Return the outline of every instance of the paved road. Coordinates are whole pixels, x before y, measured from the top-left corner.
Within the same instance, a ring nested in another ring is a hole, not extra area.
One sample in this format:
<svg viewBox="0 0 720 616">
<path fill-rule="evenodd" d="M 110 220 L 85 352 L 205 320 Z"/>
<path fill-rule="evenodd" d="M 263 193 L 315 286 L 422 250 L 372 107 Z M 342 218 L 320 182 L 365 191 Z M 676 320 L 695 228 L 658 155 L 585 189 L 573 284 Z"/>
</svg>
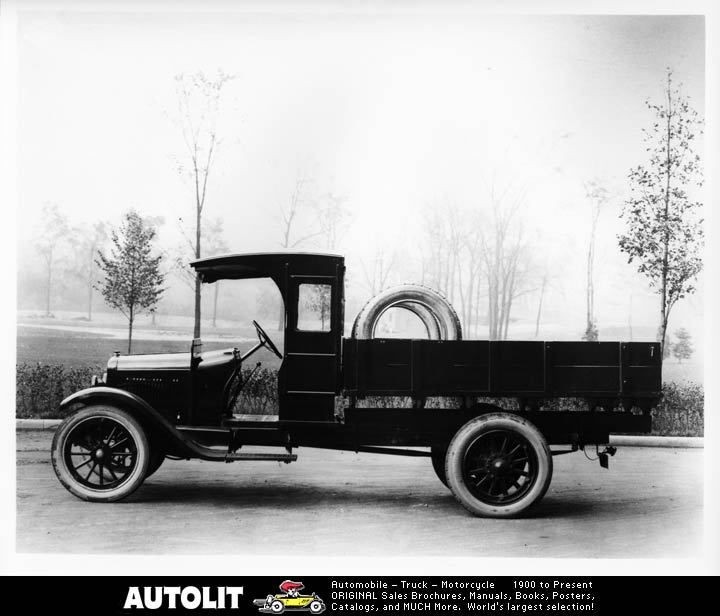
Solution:
<svg viewBox="0 0 720 616">
<path fill-rule="evenodd" d="M 228 464 L 194 461 L 168 462 L 129 499 L 117 504 L 89 504 L 72 497 L 56 480 L 49 459 L 50 432 L 17 432 L 17 551 L 28 552 L 166 554 L 171 553 L 272 554 L 291 543 L 296 553 L 320 555 L 415 555 L 549 557 L 674 557 L 699 555 L 702 536 L 703 480 L 703 449 L 621 448 L 607 472 L 579 453 L 554 458 L 555 472 L 550 491 L 531 517 L 513 520 L 493 520 L 470 517 L 435 477 L 428 459 L 301 449 L 298 462 L 287 466 L 271 462 L 239 462 Z"/>
</svg>

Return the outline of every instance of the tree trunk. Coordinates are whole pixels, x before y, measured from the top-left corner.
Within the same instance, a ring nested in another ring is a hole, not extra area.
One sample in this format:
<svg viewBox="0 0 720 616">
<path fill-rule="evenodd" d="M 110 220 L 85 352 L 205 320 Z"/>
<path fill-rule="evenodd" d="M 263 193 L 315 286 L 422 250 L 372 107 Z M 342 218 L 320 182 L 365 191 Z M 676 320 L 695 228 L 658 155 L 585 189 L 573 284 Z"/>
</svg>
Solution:
<svg viewBox="0 0 720 616">
<path fill-rule="evenodd" d="M 489 277 L 488 308 L 489 312 L 488 317 L 489 340 L 497 340 L 498 324 L 498 282 L 495 272 Z"/>
<path fill-rule="evenodd" d="M 547 278 L 547 274 L 543 278 L 540 295 L 536 320 L 535 337 L 537 340 L 539 333 L 539 328 L 541 317 L 541 313 L 544 296 L 546 286 Z"/>
<path fill-rule="evenodd" d="M 51 297 L 52 271 L 52 258 L 51 255 L 48 259 L 47 281 L 46 298 L 46 316 L 50 317 Z"/>
<path fill-rule="evenodd" d="M 480 275 L 478 272 L 478 280 L 476 283 L 476 289 L 474 317 L 475 325 L 475 336 L 478 337 L 480 336 L 480 297 L 481 299 L 480 291 L 481 287 L 480 280 Z"/>
<path fill-rule="evenodd" d="M 87 307 L 88 317 L 88 321 L 92 321 L 92 310 L 93 288 L 94 260 L 94 255 L 96 248 L 95 242 L 93 243 L 90 249 L 88 268 L 88 278 L 87 282 L 88 286 L 88 297 L 87 299 L 88 303 Z"/>
<path fill-rule="evenodd" d="M 195 287 L 195 294 L 194 325 L 194 329 L 193 338 L 200 338 L 201 330 L 201 283 L 199 278 L 196 274 Z"/>
<path fill-rule="evenodd" d="M 128 354 L 131 354 L 132 345 L 133 323 L 134 319 L 134 315 L 132 309 L 130 311 L 130 315 L 128 319 L 129 326 L 128 331 Z"/>
<path fill-rule="evenodd" d="M 672 134 L 671 130 L 672 108 L 670 75 L 668 73 L 668 80 L 667 93 L 668 97 L 667 120 L 667 146 L 666 167 L 665 171 L 666 175 L 666 187 L 664 203 L 664 223 L 665 225 L 661 291 L 661 317 L 659 337 L 661 344 L 662 355 L 664 358 L 665 351 L 666 333 L 669 311 L 667 305 L 667 285 L 669 254 L 669 247 L 670 235 L 668 223 L 670 194 L 671 168 L 671 142 Z"/>
<path fill-rule="evenodd" d="M 661 344 L 661 348 L 663 353 L 663 357 L 664 357 L 666 341 L 666 334 L 669 317 L 669 313 L 666 309 L 666 304 L 665 299 L 666 298 L 662 297 L 661 316 L 661 321 L 660 326 L 658 332 L 658 340 Z"/>
<path fill-rule="evenodd" d="M 593 286 L 593 255 L 594 233 L 594 227 L 591 231 L 590 243 L 588 248 L 587 259 L 586 306 L 586 331 L 590 330 L 594 321 L 594 314 L 593 297 L 594 293 Z"/>
<path fill-rule="evenodd" d="M 196 274 L 195 279 L 195 297 L 194 320 L 194 332 L 193 337 L 197 339 L 201 337 L 201 283 L 199 275 Z M 196 213 L 196 253 L 195 255 L 197 259 L 201 259 L 201 210 L 198 202 Z"/>
<path fill-rule="evenodd" d="M 87 309 L 88 317 L 88 321 L 92 321 L 92 306 L 93 292 L 93 288 L 91 284 L 89 284 L 88 287 L 88 296 L 87 300 L 88 302 Z"/>
<path fill-rule="evenodd" d="M 215 284 L 214 294 L 213 307 L 212 327 L 215 328 L 217 327 L 216 321 L 217 313 L 218 296 L 220 283 L 218 280 Z"/>
</svg>

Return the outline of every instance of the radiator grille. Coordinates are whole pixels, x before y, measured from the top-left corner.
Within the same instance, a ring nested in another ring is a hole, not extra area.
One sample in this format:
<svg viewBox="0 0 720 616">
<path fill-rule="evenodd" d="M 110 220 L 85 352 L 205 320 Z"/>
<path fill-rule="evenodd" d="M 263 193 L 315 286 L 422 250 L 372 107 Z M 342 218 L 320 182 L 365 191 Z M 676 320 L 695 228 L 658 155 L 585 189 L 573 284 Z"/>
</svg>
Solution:
<svg viewBox="0 0 720 616">
<path fill-rule="evenodd" d="M 137 395 L 145 400 L 157 409 L 165 409 L 177 405 L 177 401 L 185 397 L 186 393 L 179 377 L 164 378 L 160 377 L 127 376 L 121 379 L 119 386 L 129 392 Z"/>
</svg>

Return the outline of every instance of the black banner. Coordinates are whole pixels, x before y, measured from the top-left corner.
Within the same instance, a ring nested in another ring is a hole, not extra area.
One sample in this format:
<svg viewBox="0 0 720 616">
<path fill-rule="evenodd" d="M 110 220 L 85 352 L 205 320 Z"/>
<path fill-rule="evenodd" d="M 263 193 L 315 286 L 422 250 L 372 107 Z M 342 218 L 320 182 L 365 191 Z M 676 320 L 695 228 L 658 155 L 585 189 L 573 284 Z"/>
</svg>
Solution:
<svg viewBox="0 0 720 616">
<path fill-rule="evenodd" d="M 446 615 L 508 615 L 512 614 L 579 615 L 646 613 L 657 609 L 659 613 L 684 613 L 694 605 L 699 605 L 708 592 L 705 578 L 524 576 L 510 577 L 382 577 L 310 577 L 293 574 L 286 577 L 178 577 L 112 578 L 108 577 L 6 578 L 5 598 L 8 605 L 24 605 L 34 610 L 70 611 L 75 614 L 107 614 L 194 613 L 252 615 L 360 615 L 425 614 L 429 616 Z"/>
</svg>

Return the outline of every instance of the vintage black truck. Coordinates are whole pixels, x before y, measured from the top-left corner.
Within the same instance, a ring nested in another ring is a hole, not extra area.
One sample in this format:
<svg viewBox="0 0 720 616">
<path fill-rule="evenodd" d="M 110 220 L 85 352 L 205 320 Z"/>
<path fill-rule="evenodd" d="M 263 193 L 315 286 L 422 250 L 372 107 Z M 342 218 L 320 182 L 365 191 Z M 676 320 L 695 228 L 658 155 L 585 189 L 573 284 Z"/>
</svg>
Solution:
<svg viewBox="0 0 720 616">
<path fill-rule="evenodd" d="M 258 343 L 243 354 L 236 348 L 203 352 L 200 340 L 193 340 L 189 353 L 111 356 L 105 377 L 61 402 L 67 417 L 54 434 L 51 459 L 59 480 L 73 495 L 88 501 L 113 502 L 128 496 L 168 458 L 227 462 L 239 460 L 295 461 L 297 448 L 311 447 L 362 452 L 429 457 L 440 480 L 472 514 L 506 518 L 519 514 L 543 498 L 552 478 L 552 455 L 607 445 L 610 432 L 645 433 L 651 430 L 651 410 L 661 397 L 661 348 L 655 342 L 555 342 L 462 340 L 462 328 L 451 306 L 438 293 L 416 285 L 385 293 L 370 301 L 355 321 L 351 337 L 344 338 L 344 258 L 335 255 L 296 253 L 261 253 L 206 258 L 191 263 L 204 283 L 232 279 L 271 278 L 279 289 L 285 309 L 283 354 L 256 321 Z M 248 359 L 263 346 L 280 357 L 277 414 L 261 416 L 245 414 L 237 403 Z M 409 309 L 422 319 L 429 339 L 374 338 L 378 318 L 393 305 Z M 586 400 L 587 410 L 548 410 L 548 402 L 566 398 Z M 391 396 L 408 402 L 393 409 L 372 401 Z M 305 306 L 319 306 L 320 317 L 308 318 Z M 597 451 L 605 464 L 612 448 Z M 247 451 L 254 446 L 273 447 L 271 451 Z"/>
</svg>

